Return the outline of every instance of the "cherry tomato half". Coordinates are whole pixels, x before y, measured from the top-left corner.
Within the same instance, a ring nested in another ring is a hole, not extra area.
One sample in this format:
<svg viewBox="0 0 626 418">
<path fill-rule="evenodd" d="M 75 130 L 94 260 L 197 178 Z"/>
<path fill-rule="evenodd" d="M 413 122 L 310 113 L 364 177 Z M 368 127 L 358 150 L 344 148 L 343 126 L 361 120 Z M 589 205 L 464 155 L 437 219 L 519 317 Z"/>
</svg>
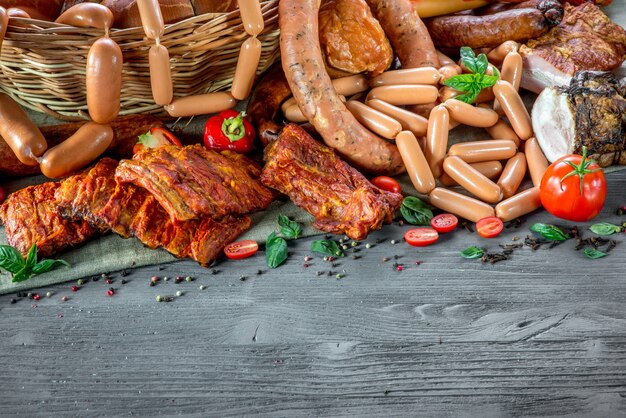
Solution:
<svg viewBox="0 0 626 418">
<path fill-rule="evenodd" d="M 227 257 L 231 259 L 241 259 L 249 257 L 258 251 L 258 245 L 256 241 L 252 240 L 244 240 L 240 241 L 234 242 L 225 247 L 224 252 Z"/>
<path fill-rule="evenodd" d="M 444 233 L 449 232 L 453 230 L 457 227 L 458 223 L 458 218 L 452 214 L 444 213 L 445 214 L 440 214 L 432 218 L 431 222 L 431 226 L 439 233 Z"/>
<path fill-rule="evenodd" d="M 501 219 L 496 217 L 487 217 L 479 220 L 476 224 L 476 229 L 478 233 L 481 237 L 488 238 L 492 238 L 498 236 L 502 232 L 503 228 L 503 223 Z"/>
<path fill-rule="evenodd" d="M 407 243 L 412 246 L 427 246 L 432 244 L 438 240 L 439 236 L 438 232 L 431 228 L 422 227 L 420 228 L 414 228 L 409 230 L 405 233 L 404 238 Z"/>
<path fill-rule="evenodd" d="M 591 160 L 587 159 L 587 150 L 583 146 L 583 155 L 572 154 L 560 158 L 550 165 L 542 178 L 540 186 L 540 199 L 544 208 L 554 216 L 576 222 L 587 221 L 597 216 L 603 207 L 605 201 L 607 188 L 604 174 L 601 168 Z"/>
<path fill-rule="evenodd" d="M 398 182 L 394 179 L 390 177 L 386 176 L 379 176 L 372 179 L 370 182 L 379 188 L 386 191 L 396 193 L 402 193 L 401 187 Z"/>
</svg>

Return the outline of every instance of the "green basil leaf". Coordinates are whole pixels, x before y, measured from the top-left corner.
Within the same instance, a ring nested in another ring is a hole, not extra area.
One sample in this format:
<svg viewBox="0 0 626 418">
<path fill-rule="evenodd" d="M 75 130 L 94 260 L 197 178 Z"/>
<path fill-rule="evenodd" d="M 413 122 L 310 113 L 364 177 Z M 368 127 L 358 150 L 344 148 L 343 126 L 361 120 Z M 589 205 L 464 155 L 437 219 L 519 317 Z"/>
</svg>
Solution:
<svg viewBox="0 0 626 418">
<path fill-rule="evenodd" d="M 454 89 L 465 92 L 472 90 L 476 85 L 477 81 L 477 75 L 473 74 L 461 74 L 451 77 L 444 81 L 444 85 L 448 86 Z"/>
<path fill-rule="evenodd" d="M 26 280 L 33 276 L 33 273 L 31 269 L 27 268 L 26 264 L 25 266 L 24 264 L 23 268 L 13 275 L 12 282 L 21 282 Z"/>
<path fill-rule="evenodd" d="M 588 247 L 583 250 L 583 254 L 587 257 L 591 259 L 596 259 L 601 258 L 606 256 L 607 254 L 594 248 Z"/>
<path fill-rule="evenodd" d="M 0 267 L 14 274 L 18 273 L 25 265 L 25 261 L 21 253 L 15 248 L 11 246 L 7 245 L 0 245 Z"/>
<path fill-rule="evenodd" d="M 530 227 L 530 230 L 537 233 L 547 240 L 556 241 L 564 241 L 570 238 L 568 234 L 561 229 L 553 225 L 546 224 L 540 223 L 536 223 Z"/>
<path fill-rule="evenodd" d="M 408 196 L 403 199 L 400 211 L 403 217 L 408 223 L 416 225 L 430 225 L 430 222 L 433 217 L 433 213 L 427 205 L 417 197 Z"/>
<path fill-rule="evenodd" d="M 479 94 L 480 93 L 480 89 L 475 89 L 471 91 L 461 95 L 454 97 L 456 99 L 469 104 L 473 104 L 476 98 Z"/>
<path fill-rule="evenodd" d="M 291 220 L 285 215 L 278 215 L 278 223 L 280 227 L 280 231 L 282 235 L 286 238 L 292 239 L 296 239 L 300 236 L 302 232 L 302 228 L 299 223 Z"/>
<path fill-rule="evenodd" d="M 621 232 L 622 228 L 620 226 L 605 222 L 597 223 L 588 228 L 593 232 L 598 235 L 603 236 L 611 235 L 618 232 Z"/>
<path fill-rule="evenodd" d="M 28 270 L 31 271 L 36 264 L 37 262 L 37 248 L 36 244 L 33 244 L 29 250 L 29 251 L 26 258 L 25 265 Z"/>
<path fill-rule="evenodd" d="M 313 252 L 320 253 L 325 255 L 334 256 L 344 256 L 344 253 L 336 242 L 332 240 L 323 239 L 321 240 L 312 241 L 310 249 Z"/>
<path fill-rule="evenodd" d="M 469 70 L 474 73 L 479 73 L 478 68 L 476 57 L 474 51 L 469 47 L 461 47 L 460 51 L 461 61 L 464 66 Z"/>
<path fill-rule="evenodd" d="M 476 57 L 475 62 L 476 69 L 475 73 L 481 74 L 485 74 L 486 71 L 488 67 L 488 60 L 485 54 L 481 53 Z"/>
<path fill-rule="evenodd" d="M 494 75 L 483 75 L 480 80 L 479 85 L 481 89 L 484 88 L 491 87 L 495 85 L 499 78 L 498 76 Z"/>
<path fill-rule="evenodd" d="M 469 259 L 474 259 L 482 257 L 484 254 L 484 250 L 480 248 L 475 246 L 471 246 L 461 252 L 461 256 L 464 258 Z"/>
<path fill-rule="evenodd" d="M 285 262 L 288 257 L 288 250 L 287 243 L 285 239 L 277 236 L 275 232 L 272 232 L 268 237 L 266 244 L 266 262 L 269 268 L 276 268 Z"/>
<path fill-rule="evenodd" d="M 58 260 L 44 259 L 36 264 L 32 269 L 33 274 L 39 274 L 47 272 L 55 269 L 58 267 L 63 266 L 70 267 L 70 264 L 63 260 Z"/>
</svg>

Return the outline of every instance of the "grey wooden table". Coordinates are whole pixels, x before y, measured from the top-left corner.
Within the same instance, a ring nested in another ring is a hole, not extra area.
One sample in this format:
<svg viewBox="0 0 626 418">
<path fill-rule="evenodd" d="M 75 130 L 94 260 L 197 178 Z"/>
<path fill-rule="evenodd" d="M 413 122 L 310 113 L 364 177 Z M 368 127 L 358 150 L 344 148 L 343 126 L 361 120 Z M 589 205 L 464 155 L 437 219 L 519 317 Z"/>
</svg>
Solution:
<svg viewBox="0 0 626 418">
<path fill-rule="evenodd" d="M 212 271 L 187 261 L 133 270 L 125 276 L 112 271 L 110 284 L 89 279 L 76 293 L 70 290 L 71 283 L 37 290 L 40 301 L 9 295 L 0 297 L 0 415 L 45 416 L 231 416 L 254 415 L 277 416 L 418 416 L 624 416 L 626 412 L 626 234 L 614 238 L 618 243 L 605 259 L 587 260 L 571 240 L 554 248 L 516 248 L 510 259 L 493 265 L 461 258 L 458 251 L 475 244 L 497 252 L 499 244 L 522 242 L 534 221 L 556 222 L 546 211 L 538 212 L 489 241 L 460 228 L 429 247 L 417 249 L 401 242 L 407 226 L 391 225 L 368 237 L 369 249 L 363 243 L 347 252 L 348 256 L 329 262 L 316 255 L 304 266 L 311 239 L 293 242 L 288 263 L 272 271 L 265 267 L 263 251 L 244 261 L 221 261 Z M 609 197 L 599 221 L 624 222 L 614 210 L 626 201 L 626 170 L 609 174 Z M 171 296 L 183 292 L 170 302 L 156 302 L 156 295 Z M 190 282 L 173 280 L 177 275 L 195 278 Z M 156 286 L 148 285 L 154 275 L 161 277 Z M 106 292 L 111 286 L 116 292 L 111 298 Z"/>
</svg>

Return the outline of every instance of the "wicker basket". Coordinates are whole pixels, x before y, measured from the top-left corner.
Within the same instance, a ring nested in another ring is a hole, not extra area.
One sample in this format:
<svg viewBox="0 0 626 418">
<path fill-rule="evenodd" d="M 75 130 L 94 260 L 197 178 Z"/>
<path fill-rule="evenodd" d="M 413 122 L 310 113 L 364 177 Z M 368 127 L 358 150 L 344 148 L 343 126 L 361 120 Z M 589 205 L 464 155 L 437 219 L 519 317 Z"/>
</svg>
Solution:
<svg viewBox="0 0 626 418">
<path fill-rule="evenodd" d="M 88 118 L 85 91 L 85 76 L 86 58 L 91 44 L 104 34 L 102 30 L 69 27 L 37 20 L 19 19 L 17 23 L 27 23 L 26 27 L 9 26 L 2 48 L 0 59 L 0 88 L 11 96 L 23 106 L 65 120 L 80 120 Z M 170 52 L 171 66 L 175 97 L 179 97 L 230 89 L 241 45 L 249 36 L 243 28 L 238 10 L 227 13 L 196 16 L 167 26 L 161 42 Z M 146 113 L 165 114 L 162 107 L 155 105 L 151 94 L 148 59 L 148 51 L 153 42 L 145 37 L 142 28 L 112 29 L 110 35 L 120 46 L 123 52 L 123 82 L 120 114 Z M 265 21 L 265 30 L 258 36 L 262 43 L 262 54 L 257 74 L 263 72 L 279 58 L 278 0 L 260 1 Z"/>
</svg>

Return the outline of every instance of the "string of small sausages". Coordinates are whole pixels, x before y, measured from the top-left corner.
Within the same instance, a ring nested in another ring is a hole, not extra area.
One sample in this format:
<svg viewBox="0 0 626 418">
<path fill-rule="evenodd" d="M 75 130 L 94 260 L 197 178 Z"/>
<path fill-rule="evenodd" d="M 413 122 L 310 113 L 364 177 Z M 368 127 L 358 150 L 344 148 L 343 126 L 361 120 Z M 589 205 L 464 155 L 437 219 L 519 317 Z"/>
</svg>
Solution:
<svg viewBox="0 0 626 418">
<path fill-rule="evenodd" d="M 70 8 L 59 17 L 55 22 L 81 27 L 90 27 L 104 30 L 104 36 L 95 41 L 90 48 L 87 59 L 86 74 L 86 91 L 88 111 L 92 121 L 85 123 L 71 137 L 49 149 L 45 138 L 20 106 L 6 94 L 0 94 L 0 134 L 5 140 L 22 163 L 32 166 L 39 165 L 43 174 L 50 178 L 59 178 L 72 173 L 90 163 L 107 149 L 113 140 L 114 134 L 109 123 L 118 116 L 120 105 L 122 66 L 122 53 L 118 44 L 109 37 L 109 29 L 113 23 L 113 14 L 107 7 L 93 3 L 81 3 Z M 30 17 L 24 12 L 16 8 L 9 13 L 0 6 L 0 46 L 10 17 Z"/>
<path fill-rule="evenodd" d="M 507 41 L 492 51 L 488 57 L 491 63 L 503 64 L 499 79 L 493 88 L 484 89 L 476 99 L 477 107 L 453 98 L 461 92 L 445 86 L 437 89 L 437 85 L 449 78 L 462 73 L 463 69 L 447 56 L 438 52 L 441 68 L 424 67 L 388 71 L 370 80 L 361 74 L 331 80 L 337 94 L 348 96 L 346 107 L 361 124 L 377 135 L 395 141 L 412 183 L 418 192 L 428 196 L 433 206 L 475 222 L 482 218 L 493 216 L 509 221 L 540 208 L 539 185 L 548 163 L 533 135 L 531 120 L 518 92 L 521 79 L 522 59 L 518 51 L 519 44 Z M 455 144 L 448 149 L 449 131 L 460 124 L 484 128 L 492 139 L 488 141 L 474 141 Z M 282 109 L 287 120 L 297 123 L 307 121 L 293 97 L 283 102 Z M 401 106 L 432 103 L 440 101 L 431 111 L 428 119 L 405 109 Z M 528 170 L 534 187 L 517 193 Z M 469 191 L 475 198 L 446 189 L 457 184 Z M 490 63 L 488 72 L 494 73 L 494 66 Z M 523 152 L 517 150 L 523 142 Z M 509 122 L 504 121 L 500 116 L 506 116 Z M 493 108 L 486 104 L 493 100 Z M 360 100 L 368 89 L 365 100 Z M 425 138 L 421 145 L 418 138 Z M 501 160 L 507 161 L 503 168 Z"/>
<path fill-rule="evenodd" d="M 56 146 L 49 148 L 43 135 L 19 105 L 6 94 L 0 92 L 0 133 L 22 163 L 32 166 L 39 165 L 43 174 L 50 178 L 64 177 L 86 166 L 105 151 L 113 141 L 114 133 L 109 123 L 117 117 L 120 110 L 123 58 L 119 45 L 108 36 L 114 17 L 108 7 L 95 3 L 81 3 L 69 8 L 55 22 L 79 27 L 104 29 L 104 36 L 93 43 L 87 56 L 86 75 L 86 95 L 88 112 L 92 120 L 81 126 L 75 134 Z M 159 42 L 165 27 L 158 0 L 136 0 L 146 38 L 156 41 L 149 51 L 149 59 L 151 86 L 155 103 L 163 106 L 172 117 L 183 117 L 214 113 L 234 107 L 238 100 L 246 99 L 250 94 L 261 55 L 261 42 L 256 38 L 265 28 L 259 0 L 238 0 L 241 18 L 245 31 L 251 36 L 242 45 L 230 92 L 219 92 L 174 99 L 168 49 Z M 0 6 L 0 48 L 11 17 L 31 17 L 21 10 L 13 8 L 8 11 Z"/>
<path fill-rule="evenodd" d="M 151 84 L 153 99 L 157 105 L 162 105 L 171 117 L 186 117 L 205 114 L 215 113 L 232 108 L 236 105 L 237 101 L 246 99 L 250 94 L 261 55 L 261 43 L 257 37 L 264 30 L 264 23 L 259 0 L 237 0 L 244 29 L 251 36 L 242 44 L 230 92 L 218 92 L 202 94 L 180 98 L 174 98 L 171 74 L 169 53 L 166 47 L 159 42 L 165 28 L 158 0 L 137 0 L 141 20 L 146 37 L 156 42 L 149 49 L 149 61 Z"/>
</svg>

